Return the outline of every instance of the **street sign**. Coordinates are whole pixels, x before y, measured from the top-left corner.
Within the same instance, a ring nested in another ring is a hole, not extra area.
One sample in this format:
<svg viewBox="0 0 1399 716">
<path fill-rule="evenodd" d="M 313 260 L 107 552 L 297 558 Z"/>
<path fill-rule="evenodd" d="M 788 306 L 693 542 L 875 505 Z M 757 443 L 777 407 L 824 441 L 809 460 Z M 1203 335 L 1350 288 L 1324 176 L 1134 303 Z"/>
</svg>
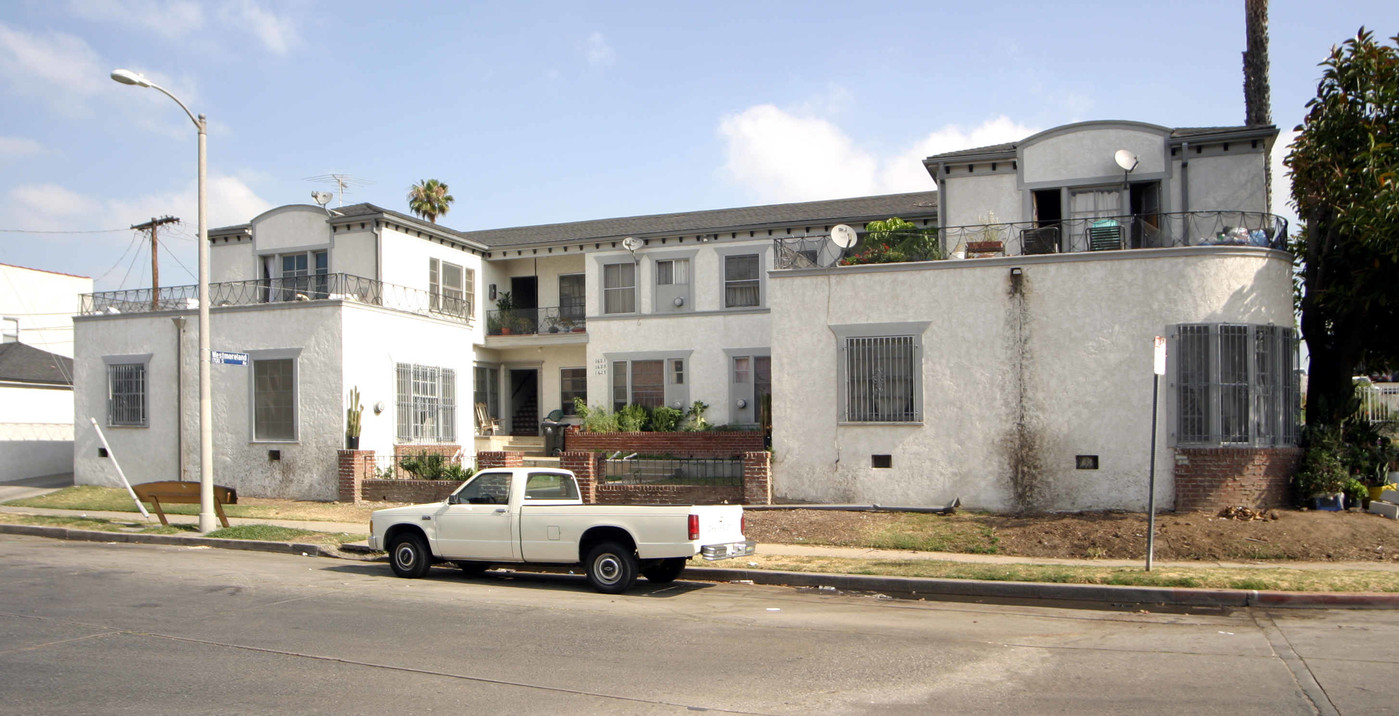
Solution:
<svg viewBox="0 0 1399 716">
<path fill-rule="evenodd" d="M 218 364 L 246 366 L 249 360 L 249 354 L 245 353 L 228 351 L 211 350 L 211 362 Z"/>
<path fill-rule="evenodd" d="M 1166 338 L 1158 336 L 1154 338 L 1154 371 L 1155 375 L 1162 376 L 1166 374 L 1167 346 Z"/>
</svg>

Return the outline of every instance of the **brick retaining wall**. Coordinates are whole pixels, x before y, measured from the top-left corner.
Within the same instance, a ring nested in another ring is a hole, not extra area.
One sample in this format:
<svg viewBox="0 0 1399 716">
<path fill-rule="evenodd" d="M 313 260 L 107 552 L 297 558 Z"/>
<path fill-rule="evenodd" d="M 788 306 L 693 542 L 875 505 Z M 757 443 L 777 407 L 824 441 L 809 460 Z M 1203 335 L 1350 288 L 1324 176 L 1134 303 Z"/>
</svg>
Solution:
<svg viewBox="0 0 1399 716">
<path fill-rule="evenodd" d="M 461 485 L 463 481 L 451 480 L 428 480 L 366 479 L 362 483 L 361 492 L 363 499 L 373 501 L 420 503 L 439 502 Z"/>
<path fill-rule="evenodd" d="M 587 433 L 571 429 L 564 438 L 567 449 L 573 451 L 638 453 L 644 455 L 668 455 L 676 457 L 715 458 L 726 458 L 738 456 L 744 453 L 764 450 L 764 437 L 761 431 L 650 432 Z"/>
<path fill-rule="evenodd" d="M 629 485 L 610 484 L 597 486 L 595 503 L 602 504 L 668 505 L 734 504 L 740 504 L 743 500 L 743 488 L 739 486 L 644 485 Z"/>
<path fill-rule="evenodd" d="M 1231 506 L 1244 506 L 1256 509 L 1280 507 L 1287 505 L 1289 484 L 1299 465 L 1302 455 L 1301 448 L 1177 448 L 1175 473 L 1175 510 L 1180 511 L 1214 511 Z"/>
</svg>

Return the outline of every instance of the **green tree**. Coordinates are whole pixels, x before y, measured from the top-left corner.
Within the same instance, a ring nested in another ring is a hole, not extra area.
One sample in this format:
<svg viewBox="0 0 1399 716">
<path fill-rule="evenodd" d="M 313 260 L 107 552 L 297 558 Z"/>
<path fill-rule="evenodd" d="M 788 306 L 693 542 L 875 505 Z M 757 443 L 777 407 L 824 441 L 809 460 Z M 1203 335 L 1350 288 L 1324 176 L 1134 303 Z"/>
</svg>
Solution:
<svg viewBox="0 0 1399 716">
<path fill-rule="evenodd" d="M 1311 426 L 1339 426 L 1354 412 L 1353 372 L 1364 369 L 1376 370 L 1399 363 L 1399 325 L 1395 321 L 1399 300 L 1399 119 L 1399 36 L 1392 38 L 1396 47 L 1375 42 L 1372 34 L 1361 28 L 1356 37 L 1331 50 L 1317 91 L 1286 162 L 1292 173 L 1294 203 L 1304 226 L 1293 245 L 1301 264 L 1299 303 L 1302 331 L 1310 356 L 1306 419 Z"/>
<path fill-rule="evenodd" d="M 866 233 L 857 252 L 844 262 L 848 264 L 938 260 L 942 258 L 936 229 L 919 229 L 912 223 L 899 217 L 892 217 L 888 219 L 869 222 L 866 226 Z"/>
<path fill-rule="evenodd" d="M 450 195 L 448 186 L 435 179 L 427 179 L 419 182 L 411 187 L 407 197 L 410 210 L 415 214 L 435 223 L 437 218 L 448 213 L 450 206 L 454 201 L 454 197 Z"/>
</svg>

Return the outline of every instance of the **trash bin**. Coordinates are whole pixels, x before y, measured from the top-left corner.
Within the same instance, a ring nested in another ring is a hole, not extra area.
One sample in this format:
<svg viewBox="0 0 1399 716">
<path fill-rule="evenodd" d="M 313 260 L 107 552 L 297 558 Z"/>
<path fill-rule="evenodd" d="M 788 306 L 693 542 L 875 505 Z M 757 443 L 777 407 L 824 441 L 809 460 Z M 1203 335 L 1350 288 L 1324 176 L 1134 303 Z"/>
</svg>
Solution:
<svg viewBox="0 0 1399 716">
<path fill-rule="evenodd" d="M 563 449 L 564 437 L 564 423 L 558 422 L 547 419 L 541 422 L 541 431 L 544 438 L 544 446 L 545 454 L 551 456 L 561 453 Z"/>
</svg>

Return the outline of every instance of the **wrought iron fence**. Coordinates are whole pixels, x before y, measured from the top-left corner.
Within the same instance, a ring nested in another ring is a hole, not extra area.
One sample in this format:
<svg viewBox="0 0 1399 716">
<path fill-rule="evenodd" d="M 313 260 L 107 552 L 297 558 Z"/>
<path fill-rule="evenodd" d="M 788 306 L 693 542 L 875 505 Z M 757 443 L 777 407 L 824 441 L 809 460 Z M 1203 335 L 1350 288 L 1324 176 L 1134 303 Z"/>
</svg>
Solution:
<svg viewBox="0 0 1399 716">
<path fill-rule="evenodd" d="M 582 307 L 559 307 L 519 308 L 487 311 L 487 335 L 536 335 L 581 332 L 585 330 L 586 321 Z"/>
<path fill-rule="evenodd" d="M 607 459 L 603 464 L 603 481 L 608 484 L 637 485 L 737 486 L 743 485 L 743 459 L 717 458 L 670 458 L 660 459 Z"/>
<path fill-rule="evenodd" d="M 1229 211 L 1196 211 L 1063 219 L 1050 222 L 1016 222 L 931 228 L 914 232 L 909 235 L 935 237 L 942 258 L 972 258 L 1190 246 L 1254 246 L 1286 250 L 1288 241 L 1288 222 L 1280 216 L 1258 212 Z M 827 234 L 776 239 L 777 269 L 792 269 L 862 262 L 871 248 L 862 244 L 843 253 L 832 245 Z M 870 263 L 916 260 L 883 253 Z M 894 236 L 892 244 L 906 237 Z"/>
<path fill-rule="evenodd" d="M 471 322 L 472 309 L 469 301 L 349 274 L 321 274 L 298 277 L 211 283 L 209 289 L 212 307 L 254 305 L 286 302 L 351 301 L 417 314 L 465 322 Z M 154 292 L 150 289 L 133 289 L 99 292 L 81 295 L 80 315 L 156 312 L 193 309 L 199 306 L 198 286 L 181 285 L 161 288 Z"/>
<path fill-rule="evenodd" d="M 425 451 L 415 452 L 409 449 L 398 455 L 377 453 L 372 456 L 372 472 L 367 476 L 372 479 L 417 480 L 463 480 L 474 474 L 478 469 L 475 455 L 455 456 L 438 454 Z M 366 460 L 371 458 L 366 455 L 361 458 Z"/>
</svg>

